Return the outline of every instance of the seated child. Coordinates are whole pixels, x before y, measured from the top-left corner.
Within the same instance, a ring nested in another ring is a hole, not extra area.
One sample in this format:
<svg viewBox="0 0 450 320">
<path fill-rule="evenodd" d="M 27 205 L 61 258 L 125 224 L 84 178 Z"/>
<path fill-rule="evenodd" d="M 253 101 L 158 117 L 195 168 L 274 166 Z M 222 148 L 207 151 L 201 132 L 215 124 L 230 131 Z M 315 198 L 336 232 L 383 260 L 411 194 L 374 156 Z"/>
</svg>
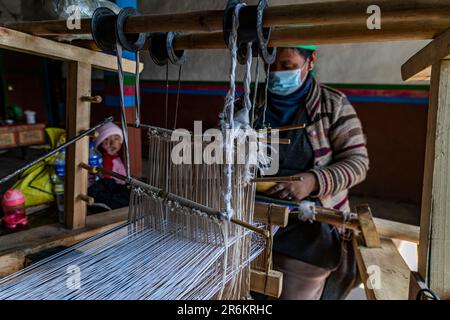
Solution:
<svg viewBox="0 0 450 320">
<path fill-rule="evenodd" d="M 103 159 L 103 168 L 104 168 L 122 175 L 126 175 L 126 170 L 124 164 L 120 158 L 119 153 L 122 147 L 123 139 L 123 134 L 122 130 L 118 126 L 113 123 L 108 123 L 100 128 L 98 131 L 98 136 L 95 141 L 95 145 L 98 150 L 102 153 Z M 119 179 L 113 178 L 117 183 L 121 184 L 125 184 L 125 182 Z M 104 174 L 103 178 L 112 178 L 109 176 Z"/>
<path fill-rule="evenodd" d="M 126 175 L 126 171 L 125 166 L 119 155 L 123 144 L 123 133 L 121 129 L 113 123 L 108 123 L 100 128 L 98 131 L 98 136 L 95 141 L 95 145 L 97 149 L 102 155 L 104 168 L 122 175 Z M 96 203 L 104 204 L 112 209 L 118 209 L 129 205 L 130 191 L 122 180 L 104 174 L 101 179 L 97 181 L 91 186 L 89 188 L 88 194 L 95 199 Z"/>
</svg>

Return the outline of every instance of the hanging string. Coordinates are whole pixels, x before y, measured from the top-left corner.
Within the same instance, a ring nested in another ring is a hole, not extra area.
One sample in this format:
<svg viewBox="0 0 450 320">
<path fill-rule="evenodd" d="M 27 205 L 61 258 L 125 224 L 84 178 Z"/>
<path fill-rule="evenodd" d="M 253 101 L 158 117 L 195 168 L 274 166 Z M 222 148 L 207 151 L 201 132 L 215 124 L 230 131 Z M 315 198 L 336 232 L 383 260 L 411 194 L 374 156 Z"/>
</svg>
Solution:
<svg viewBox="0 0 450 320">
<path fill-rule="evenodd" d="M 166 89 L 165 106 L 165 128 L 168 128 L 168 115 L 169 97 L 169 65 L 167 62 L 166 67 Z"/>
<path fill-rule="evenodd" d="M 259 81 L 259 73 L 260 75 L 259 67 L 260 57 L 258 51 L 258 54 L 256 58 L 256 72 L 254 84 L 254 91 L 252 109 L 251 125 L 252 129 L 254 127 L 255 117 L 255 113 L 257 97 Z"/>
<path fill-rule="evenodd" d="M 252 42 L 247 43 L 246 65 L 246 69 L 244 79 L 244 105 L 246 110 L 245 119 L 245 123 L 243 138 L 243 144 L 247 143 L 247 137 L 248 133 L 251 129 L 250 120 L 250 113 L 252 109 L 253 105 L 250 99 L 251 85 L 251 69 L 253 56 L 252 49 Z M 253 177 L 254 172 L 251 168 L 251 163 L 250 165 L 251 157 L 250 152 L 254 152 L 249 148 L 249 152 L 245 158 L 245 173 L 244 182 L 249 184 Z"/>
<path fill-rule="evenodd" d="M 136 65 L 135 74 L 135 122 L 134 124 L 135 128 L 139 128 L 141 123 L 140 122 L 141 104 L 140 97 L 140 57 L 139 52 L 135 52 L 135 61 Z"/>
<path fill-rule="evenodd" d="M 252 108 L 252 103 L 250 99 L 251 85 L 251 77 L 252 55 L 252 44 L 250 41 L 246 46 L 246 61 L 244 79 L 244 106 L 246 110 L 245 117 L 245 121 L 244 125 L 246 130 L 249 126 L 250 120 L 250 112 Z"/>
<path fill-rule="evenodd" d="M 232 189 L 232 166 L 234 155 L 234 143 L 232 135 L 234 128 L 234 106 L 236 86 L 235 81 L 236 77 L 237 55 L 238 46 L 237 45 L 237 33 L 239 26 L 239 15 L 240 9 L 246 5 L 242 3 L 237 4 L 233 13 L 233 20 L 232 29 L 229 38 L 229 45 L 231 58 L 230 69 L 230 87 L 225 99 L 225 103 L 224 110 L 221 116 L 221 127 L 225 137 L 225 158 L 226 162 L 225 171 L 226 183 L 224 195 L 225 210 L 229 219 L 233 216 L 233 209 L 231 205 Z"/>
<path fill-rule="evenodd" d="M 264 97 L 264 105 L 263 114 L 263 118 L 262 125 L 263 123 L 263 128 L 267 128 L 266 119 L 266 115 L 268 99 L 268 93 L 269 79 L 270 69 L 271 65 L 269 63 L 266 70 L 266 79 Z"/>
<path fill-rule="evenodd" d="M 173 129 L 176 129 L 177 127 L 178 112 L 179 106 L 180 92 L 181 84 L 182 66 L 182 65 L 179 66 L 178 81 L 177 92 L 176 103 L 175 116 L 174 120 L 174 124 Z"/>
<path fill-rule="evenodd" d="M 123 52 L 121 44 L 118 41 L 116 44 L 117 51 L 118 69 L 118 76 L 120 91 L 120 100 L 121 122 L 122 130 L 124 138 L 124 144 L 126 160 L 126 173 L 127 177 L 131 177 L 130 166 L 129 144 L 128 141 L 128 126 L 125 107 L 124 96 L 124 80 L 122 60 L 122 54 Z"/>
<path fill-rule="evenodd" d="M 226 214 L 229 221 L 235 212 L 232 205 L 233 189 L 233 175 L 234 143 L 233 134 L 234 136 L 234 106 L 236 85 L 235 83 L 237 60 L 237 52 L 238 48 L 237 41 L 237 33 L 239 26 L 239 15 L 240 9 L 247 5 L 243 3 L 238 3 L 235 8 L 233 14 L 232 30 L 229 36 L 229 45 L 231 58 L 230 69 L 230 88 L 226 96 L 224 110 L 221 118 L 221 125 L 223 134 L 225 134 L 225 158 L 226 160 L 224 172 L 226 181 L 223 194 Z M 222 287 L 218 298 L 222 298 L 225 289 L 226 277 L 229 272 L 227 263 L 224 263 L 222 273 L 223 271 Z M 228 242 L 228 229 L 223 229 L 223 233 L 224 241 Z M 227 245 L 224 255 L 227 262 L 229 251 Z M 233 263 L 236 260 L 232 259 Z"/>
</svg>

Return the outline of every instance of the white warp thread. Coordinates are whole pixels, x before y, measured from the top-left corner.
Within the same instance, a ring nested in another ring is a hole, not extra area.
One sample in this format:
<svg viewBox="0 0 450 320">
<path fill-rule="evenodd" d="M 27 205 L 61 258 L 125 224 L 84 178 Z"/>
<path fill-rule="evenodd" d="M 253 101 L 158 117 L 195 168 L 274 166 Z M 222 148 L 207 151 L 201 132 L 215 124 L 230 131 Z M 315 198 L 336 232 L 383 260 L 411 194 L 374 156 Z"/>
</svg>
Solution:
<svg viewBox="0 0 450 320">
<path fill-rule="evenodd" d="M 308 201 L 304 200 L 306 201 L 301 201 L 298 206 L 298 211 L 299 211 L 298 215 L 298 219 L 304 222 L 309 221 L 311 221 L 315 219 L 315 213 L 316 215 L 315 208 L 315 203 L 311 201 Z"/>
<path fill-rule="evenodd" d="M 237 33 L 239 26 L 239 10 L 247 4 L 241 3 L 237 4 L 233 13 L 233 17 L 232 30 L 229 39 L 229 46 L 231 55 L 230 78 L 230 88 L 225 99 L 225 103 L 224 110 L 221 116 L 221 126 L 222 130 L 225 135 L 225 154 L 226 164 L 225 169 L 226 183 L 224 195 L 225 209 L 226 214 L 229 220 L 235 214 L 231 204 L 232 192 L 232 182 L 234 151 L 234 141 L 231 136 L 231 134 L 227 134 L 227 132 L 234 131 L 234 104 L 236 87 L 235 83 L 236 77 L 237 55 Z"/>
</svg>

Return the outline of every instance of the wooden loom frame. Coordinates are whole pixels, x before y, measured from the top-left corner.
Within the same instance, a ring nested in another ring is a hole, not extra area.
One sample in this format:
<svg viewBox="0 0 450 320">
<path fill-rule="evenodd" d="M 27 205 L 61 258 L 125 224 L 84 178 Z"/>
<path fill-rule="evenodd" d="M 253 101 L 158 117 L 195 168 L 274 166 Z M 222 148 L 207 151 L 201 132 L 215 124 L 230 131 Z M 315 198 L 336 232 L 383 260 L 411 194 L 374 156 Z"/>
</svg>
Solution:
<svg viewBox="0 0 450 320">
<path fill-rule="evenodd" d="M 92 69 L 95 68 L 112 71 L 117 71 L 117 57 L 66 44 L 0 27 L 0 48 L 66 61 L 68 65 L 66 113 L 66 129 L 67 139 L 70 139 L 81 132 L 90 128 L 90 104 L 96 101 L 95 97 L 91 97 Z M 72 229 L 85 228 L 87 207 L 82 198 L 87 194 L 87 172 L 79 167 L 79 163 L 88 162 L 89 137 L 85 137 L 67 149 L 66 177 L 65 219 L 67 228 Z M 135 62 L 124 60 L 123 65 L 124 72 L 135 73 Z M 143 64 L 140 65 L 140 73 L 143 69 Z"/>
<path fill-rule="evenodd" d="M 362 238 L 354 238 L 354 247 L 368 299 L 412 299 L 423 284 L 422 277 L 442 299 L 450 299 L 450 276 L 447 271 L 450 267 L 450 213 L 446 209 L 450 207 L 450 196 L 447 191 L 450 175 L 447 165 L 450 161 L 450 144 L 448 133 L 450 122 L 450 30 L 439 33 L 445 22 L 432 29 L 417 24 L 415 31 L 424 30 L 419 33 L 403 28 L 388 30 L 386 39 L 379 31 L 371 38 L 366 31 L 348 29 L 346 34 L 339 36 L 333 31 L 333 37 L 324 38 L 333 26 L 318 27 L 314 41 L 318 43 L 338 43 L 363 42 L 365 37 L 373 41 L 393 40 L 405 38 L 406 30 L 411 34 L 410 38 L 433 38 L 437 31 L 439 36 L 402 66 L 403 80 L 431 80 L 430 107 L 428 111 L 428 122 L 421 219 L 420 242 L 417 238 L 417 228 L 388 221 L 375 221 L 376 227 L 382 236 L 379 248 L 369 248 Z M 88 138 L 77 143 L 68 150 L 67 174 L 66 229 L 59 226 L 47 226 L 2 237 L 2 242 L 10 248 L 5 251 L 0 250 L 0 277 L 22 268 L 25 255 L 59 244 L 69 245 L 116 225 L 126 218 L 125 209 L 86 218 L 86 206 L 87 172 L 79 167 L 80 163 L 87 161 Z M 57 42 L 5 28 L 0 28 L 0 47 L 11 50 L 67 61 L 69 66 L 67 100 L 67 133 L 69 138 L 90 126 L 90 100 L 81 98 L 91 96 L 91 69 L 96 68 L 117 71 L 116 57 L 78 47 Z M 410 276 L 410 271 L 390 238 L 413 240 L 419 241 L 419 273 Z M 253 272 L 252 287 L 258 291 L 277 296 L 280 289 L 279 275 L 271 273 L 274 285 L 268 285 L 267 275 Z M 382 281 L 381 288 L 371 288 L 368 284 L 372 265 L 380 266 Z M 175 42 L 175 49 L 186 49 L 207 45 L 194 42 L 196 38 L 186 35 Z M 312 41 L 305 29 L 296 33 L 304 43 Z M 124 60 L 124 71 L 134 73 L 134 62 Z M 281 218 L 279 222 L 282 226 L 286 212 L 280 209 Z M 268 217 L 263 215 L 259 219 L 264 221 Z M 310 13 L 319 16 L 320 11 Z M 324 22 L 317 17 L 316 23 Z M 217 34 L 211 38 L 217 41 Z M 272 224 L 278 218 L 272 217 Z M 261 280 L 265 286 L 261 290 Z M 258 208 L 254 217 L 258 217 Z M 209 35 L 202 35 L 205 40 Z"/>
</svg>

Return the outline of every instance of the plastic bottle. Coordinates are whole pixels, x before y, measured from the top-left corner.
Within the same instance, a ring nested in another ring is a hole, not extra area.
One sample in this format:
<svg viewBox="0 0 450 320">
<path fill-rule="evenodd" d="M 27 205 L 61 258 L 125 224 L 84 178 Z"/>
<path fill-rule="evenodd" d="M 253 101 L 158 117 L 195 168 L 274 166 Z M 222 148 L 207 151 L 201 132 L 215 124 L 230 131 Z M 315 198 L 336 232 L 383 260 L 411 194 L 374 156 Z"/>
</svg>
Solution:
<svg viewBox="0 0 450 320">
<path fill-rule="evenodd" d="M 89 165 L 93 167 L 102 167 L 103 161 L 103 159 L 101 153 L 96 149 L 94 140 L 92 141 L 89 146 Z M 95 175 L 89 174 L 89 187 L 101 178 L 97 175 Z"/>
<path fill-rule="evenodd" d="M 57 207 L 59 213 L 59 221 L 64 224 L 64 188 L 65 166 L 66 154 L 64 149 L 58 153 L 55 160 L 54 165 L 55 174 L 53 179 L 54 185 L 54 191 L 56 199 Z"/>
<path fill-rule="evenodd" d="M 16 230 L 17 228 L 27 226 L 28 222 L 25 210 L 25 198 L 23 194 L 19 190 L 11 189 L 6 192 L 3 196 L 2 203 L 4 214 L 4 221 L 5 227 L 12 230 Z"/>
</svg>

